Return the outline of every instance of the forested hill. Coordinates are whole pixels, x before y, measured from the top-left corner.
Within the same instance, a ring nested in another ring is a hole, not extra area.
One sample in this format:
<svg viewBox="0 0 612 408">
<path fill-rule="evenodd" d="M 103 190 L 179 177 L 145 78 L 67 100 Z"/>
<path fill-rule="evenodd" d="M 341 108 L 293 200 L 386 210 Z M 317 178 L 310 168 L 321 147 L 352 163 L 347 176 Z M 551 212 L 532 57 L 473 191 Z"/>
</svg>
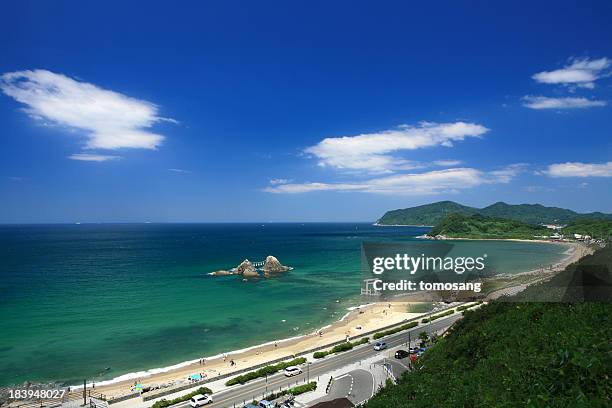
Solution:
<svg viewBox="0 0 612 408">
<path fill-rule="evenodd" d="M 581 214 L 571 210 L 555 207 L 547 207 L 540 204 L 521 204 L 515 205 L 499 202 L 481 209 L 462 205 L 452 201 L 443 201 L 404 209 L 399 209 L 386 212 L 376 223 L 380 225 L 425 225 L 432 226 L 438 224 L 442 218 L 452 213 L 467 215 L 477 214 L 489 217 L 509 219 L 531 224 L 550 223 L 565 224 L 580 219 L 605 219 L 612 220 L 612 214 L 597 212 Z"/>
<path fill-rule="evenodd" d="M 427 235 L 434 237 L 440 235 L 450 238 L 494 239 L 533 239 L 539 236 L 548 236 L 551 232 L 545 227 L 529 224 L 519 221 L 501 218 L 487 217 L 478 214 L 472 215 L 465 215 L 454 213 L 442 219 Z"/>
</svg>

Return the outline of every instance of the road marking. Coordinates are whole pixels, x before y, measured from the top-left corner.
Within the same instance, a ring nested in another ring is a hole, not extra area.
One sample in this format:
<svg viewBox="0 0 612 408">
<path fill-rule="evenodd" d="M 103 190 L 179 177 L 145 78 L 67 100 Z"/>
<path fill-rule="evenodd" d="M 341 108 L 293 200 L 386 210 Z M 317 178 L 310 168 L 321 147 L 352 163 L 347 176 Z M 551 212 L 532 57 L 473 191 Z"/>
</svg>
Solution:
<svg viewBox="0 0 612 408">
<path fill-rule="evenodd" d="M 346 374 L 351 377 L 351 385 L 350 385 L 348 394 L 346 395 L 347 399 L 351 394 L 353 389 L 354 381 L 354 377 L 350 374 Z"/>
</svg>

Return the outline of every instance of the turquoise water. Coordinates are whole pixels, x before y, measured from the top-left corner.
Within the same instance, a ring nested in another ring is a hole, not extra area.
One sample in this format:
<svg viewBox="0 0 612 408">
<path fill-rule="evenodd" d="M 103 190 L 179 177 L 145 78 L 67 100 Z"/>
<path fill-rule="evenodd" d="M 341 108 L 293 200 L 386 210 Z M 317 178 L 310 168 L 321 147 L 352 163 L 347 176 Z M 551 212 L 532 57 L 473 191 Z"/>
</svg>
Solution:
<svg viewBox="0 0 612 408">
<path fill-rule="evenodd" d="M 396 227 L 375 227 L 368 224 L 144 224 L 113 225 L 0 226 L 0 313 L 2 325 L 0 340 L 0 385 L 18 384 L 27 381 L 53 381 L 78 384 L 84 379 L 99 381 L 132 372 L 172 365 L 180 362 L 309 332 L 338 318 L 345 313 L 347 307 L 358 302 L 360 283 L 360 242 L 393 242 L 412 241 L 428 228 Z M 496 271 L 509 273 L 531 269 L 560 260 L 565 247 L 539 243 L 465 241 L 456 243 L 455 252 L 489 253 L 490 259 L 497 259 Z M 235 266 L 244 259 L 261 260 L 270 254 L 296 269 L 277 278 L 244 283 L 237 277 L 209 277 L 208 272 Z"/>
</svg>

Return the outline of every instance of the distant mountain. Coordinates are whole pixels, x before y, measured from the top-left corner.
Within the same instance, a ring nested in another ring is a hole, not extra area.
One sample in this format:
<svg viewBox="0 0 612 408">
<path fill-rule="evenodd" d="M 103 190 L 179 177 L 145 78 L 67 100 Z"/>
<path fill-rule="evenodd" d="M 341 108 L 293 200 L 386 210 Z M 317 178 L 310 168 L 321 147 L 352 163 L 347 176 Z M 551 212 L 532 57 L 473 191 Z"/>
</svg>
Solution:
<svg viewBox="0 0 612 408">
<path fill-rule="evenodd" d="M 468 215 L 477 213 L 478 209 L 466 206 L 450 201 L 442 201 L 440 202 L 424 205 L 403 209 L 399 209 L 386 212 L 377 222 L 377 224 L 384 225 L 423 225 L 432 226 L 438 223 L 444 217 L 449 214 L 454 213 L 464 214 Z"/>
<path fill-rule="evenodd" d="M 427 235 L 434 237 L 438 235 L 442 235 L 448 238 L 496 239 L 533 239 L 538 236 L 549 235 L 551 231 L 545 227 L 510 219 L 484 216 L 480 214 L 468 215 L 453 213 L 443 218 Z"/>
<path fill-rule="evenodd" d="M 531 224 L 550 223 L 566 224 L 577 219 L 603 219 L 612 220 L 612 214 L 597 212 L 582 214 L 566 209 L 555 207 L 548 207 L 538 204 L 523 204 L 515 205 L 499 202 L 481 209 L 462 205 L 451 201 L 443 201 L 410 208 L 388 211 L 376 223 L 380 225 L 436 225 L 447 215 L 454 213 L 465 215 L 472 215 L 477 214 L 489 217 L 500 218 L 515 220 Z"/>
</svg>

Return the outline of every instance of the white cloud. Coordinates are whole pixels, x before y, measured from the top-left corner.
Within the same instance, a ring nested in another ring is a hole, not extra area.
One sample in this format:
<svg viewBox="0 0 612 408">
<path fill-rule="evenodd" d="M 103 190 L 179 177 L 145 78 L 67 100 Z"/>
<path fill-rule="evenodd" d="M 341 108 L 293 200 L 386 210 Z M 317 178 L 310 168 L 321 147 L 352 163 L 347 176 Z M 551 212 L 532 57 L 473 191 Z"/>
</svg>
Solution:
<svg viewBox="0 0 612 408">
<path fill-rule="evenodd" d="M 525 106 L 532 109 L 566 109 L 585 108 L 606 106 L 607 102 L 599 100 L 593 100 L 581 97 L 567 97 L 553 98 L 541 96 L 526 96 L 522 98 Z"/>
<path fill-rule="evenodd" d="M 53 124 L 83 131 L 86 137 L 85 149 L 109 149 L 132 148 L 155 149 L 162 143 L 165 137 L 147 130 L 160 121 L 176 123 L 175 119 L 165 118 L 158 115 L 158 107 L 152 103 L 130 97 L 120 93 L 104 89 L 90 83 L 78 81 L 64 75 L 44 70 L 28 70 L 6 73 L 0 76 L 0 90 L 26 106 L 25 110 L 32 118 Z"/>
<path fill-rule="evenodd" d="M 612 177 L 612 162 L 600 163 L 591 163 L 569 162 L 561 163 L 549 165 L 547 169 L 542 173 L 551 177 Z"/>
<path fill-rule="evenodd" d="M 80 153 L 78 154 L 73 154 L 67 157 L 72 160 L 83 161 L 103 162 L 106 161 L 120 159 L 120 156 L 109 155 L 95 154 Z"/>
<path fill-rule="evenodd" d="M 559 84 L 582 87 L 584 88 L 593 89 L 595 85 L 595 81 L 602 77 L 609 75 L 608 69 L 611 67 L 611 60 L 604 58 L 594 60 L 587 58 L 581 59 L 571 58 L 569 64 L 558 70 L 538 72 L 531 77 L 538 82 L 548 84 Z"/>
<path fill-rule="evenodd" d="M 328 183 L 314 182 L 271 185 L 263 190 L 267 192 L 286 194 L 305 193 L 317 191 L 361 192 L 385 194 L 412 195 L 429 195 L 449 192 L 476 187 L 483 184 L 502 183 L 507 183 L 520 172 L 524 165 L 518 164 L 487 173 L 473 168 L 458 168 L 433 171 L 421 173 L 399 174 L 375 178 L 364 181 L 349 183 Z"/>
<path fill-rule="evenodd" d="M 459 165 L 463 162 L 460 160 L 435 160 L 437 161 L 433 161 L 433 165 L 443 167 L 450 167 Z"/>
<path fill-rule="evenodd" d="M 517 164 L 512 164 L 504 168 L 492 171 L 489 173 L 493 178 L 496 182 L 503 183 L 508 183 L 515 178 L 521 173 L 529 166 L 525 163 L 515 163 Z"/>
<path fill-rule="evenodd" d="M 190 174 L 191 172 L 191 171 L 183 169 L 175 168 L 170 168 L 167 170 L 175 173 L 184 174 Z"/>
<path fill-rule="evenodd" d="M 289 184 L 292 180 L 281 178 L 273 178 L 275 179 L 270 179 L 269 183 L 272 185 Z"/>
<path fill-rule="evenodd" d="M 379 173 L 388 173 L 397 170 L 415 169 L 415 164 L 403 158 L 394 156 L 389 153 L 438 146 L 451 147 L 454 142 L 463 140 L 468 137 L 478 137 L 486 133 L 488 129 L 482 125 L 464 122 L 444 123 L 436 123 L 422 122 L 418 126 L 402 125 L 395 129 L 373 133 L 324 139 L 316 145 L 305 149 L 305 153 L 314 155 L 319 161 L 319 165 L 348 170 L 358 170 Z"/>
</svg>

